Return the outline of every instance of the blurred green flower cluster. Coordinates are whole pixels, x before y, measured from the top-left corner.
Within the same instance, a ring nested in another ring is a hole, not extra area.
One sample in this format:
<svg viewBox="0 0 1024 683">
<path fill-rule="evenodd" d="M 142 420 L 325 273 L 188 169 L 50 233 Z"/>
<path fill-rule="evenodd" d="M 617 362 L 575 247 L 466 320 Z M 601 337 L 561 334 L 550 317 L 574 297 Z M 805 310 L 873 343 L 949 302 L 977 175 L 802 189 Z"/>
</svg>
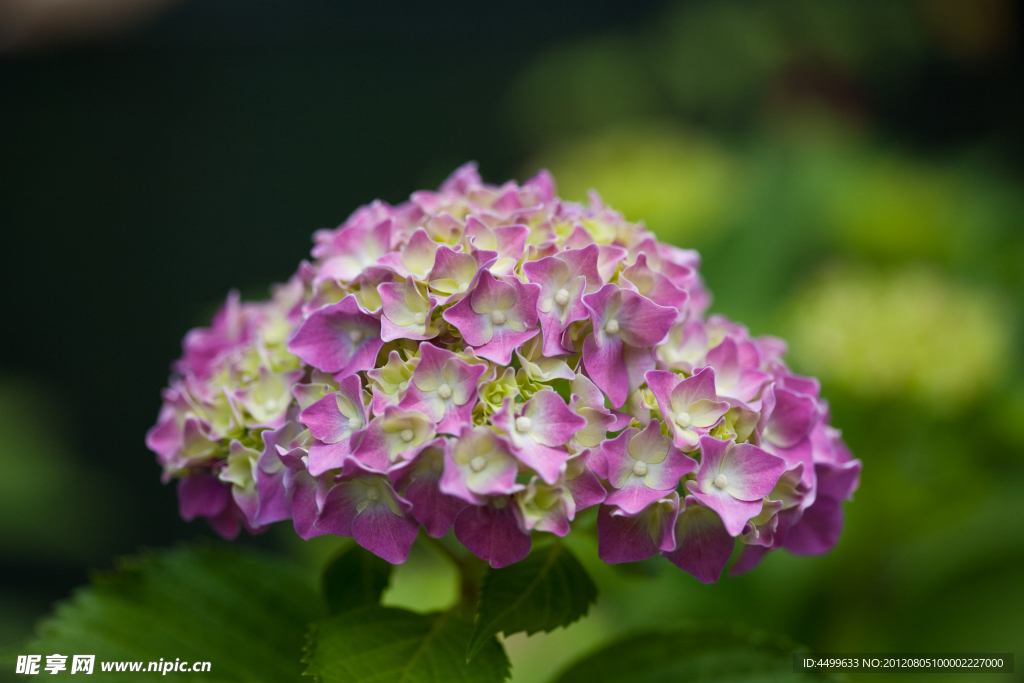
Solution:
<svg viewBox="0 0 1024 683">
<path fill-rule="evenodd" d="M 905 394 L 947 416 L 951 415 L 991 389 L 1008 367 L 1010 327 L 1005 312 L 990 291 L 954 285 L 938 271 L 907 268 L 888 274 L 852 269 L 828 271 L 818 280 L 803 287 L 792 299 L 793 351 L 825 379 L 866 400 L 880 400 Z"/>
<path fill-rule="evenodd" d="M 781 630 L 823 651 L 926 651 L 1010 648 L 1024 636 L 1024 592 L 1012 569 L 1024 548 L 1019 490 L 1024 483 L 1024 382 L 1019 313 L 1024 295 L 1024 189 L 1021 178 L 996 161 L 999 151 L 982 139 L 940 150 L 910 145 L 879 125 L 875 102 L 913 98 L 909 85 L 936 59 L 976 69 L 997 64 L 1006 51 L 1013 8 L 1006 2 L 836 2 L 724 0 L 681 4 L 661 21 L 631 33 L 593 37 L 550 51 L 524 72 L 508 99 L 524 138 L 540 141 L 522 174 L 547 166 L 559 180 L 561 196 L 580 199 L 592 187 L 634 220 L 643 217 L 662 240 L 701 250 L 716 311 L 748 321 L 753 332 L 788 337 L 795 369 L 821 377 L 837 424 L 868 472 L 835 555 L 802 569 L 785 560 L 765 563 L 765 574 L 727 580 L 709 590 L 675 579 L 651 562 L 625 573 L 589 565 L 605 597 L 590 621 L 562 634 L 509 640 L 518 680 L 541 680 L 550 662 L 632 628 L 669 622 L 680 609 L 697 620 L 729 615 L 761 628 Z"/>
</svg>

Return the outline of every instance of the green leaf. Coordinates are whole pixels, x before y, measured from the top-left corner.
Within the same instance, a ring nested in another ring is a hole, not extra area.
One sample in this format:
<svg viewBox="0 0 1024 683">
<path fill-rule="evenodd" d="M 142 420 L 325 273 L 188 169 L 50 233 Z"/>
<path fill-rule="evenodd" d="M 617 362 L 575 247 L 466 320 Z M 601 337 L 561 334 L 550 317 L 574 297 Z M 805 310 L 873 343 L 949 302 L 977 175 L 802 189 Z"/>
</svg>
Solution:
<svg viewBox="0 0 1024 683">
<path fill-rule="evenodd" d="M 329 564 L 323 572 L 322 585 L 323 594 L 331 614 L 337 614 L 357 607 L 379 604 L 381 595 L 388 585 L 393 566 L 360 546 L 355 545 L 342 553 Z"/>
<path fill-rule="evenodd" d="M 590 604 L 596 600 L 597 590 L 585 569 L 566 547 L 556 541 L 535 550 L 521 562 L 499 569 L 489 570 L 484 579 L 477 609 L 476 625 L 468 649 L 468 658 L 472 659 L 490 638 L 501 631 L 506 636 L 523 631 L 529 635 L 542 630 L 546 632 L 572 623 L 587 613 Z"/>
<path fill-rule="evenodd" d="M 398 609 L 373 606 L 360 608 L 328 618 L 314 626 L 309 636 L 305 661 L 309 664 L 305 674 L 313 676 L 318 683 L 359 683 L 369 681 L 376 683 L 501 683 L 509 676 L 509 662 L 501 645 L 492 637 L 480 648 L 480 656 L 467 664 L 464 649 L 473 627 L 454 612 L 423 615 Z"/>
<path fill-rule="evenodd" d="M 310 624 L 325 613 L 310 576 L 291 565 L 235 548 L 206 547 L 156 552 L 123 560 L 116 571 L 94 577 L 91 587 L 80 589 L 71 600 L 59 605 L 54 616 L 41 623 L 36 640 L 20 648 L 18 654 L 40 654 L 44 657 L 52 653 L 97 655 L 91 681 L 125 681 L 125 672 L 102 672 L 100 663 L 113 661 L 142 662 L 142 671 L 158 660 L 210 661 L 209 673 L 167 673 L 160 681 L 193 681 L 206 683 L 236 681 L 277 683 L 301 680 L 303 636 Z"/>
<path fill-rule="evenodd" d="M 728 628 L 694 628 L 634 635 L 615 642 L 573 664 L 556 679 L 555 683 L 683 683 L 702 681 L 737 683 L 756 683 L 804 681 L 809 677 L 821 680 L 821 674 L 793 673 L 793 654 L 796 648 L 785 639 L 774 639 L 752 632 Z"/>
</svg>

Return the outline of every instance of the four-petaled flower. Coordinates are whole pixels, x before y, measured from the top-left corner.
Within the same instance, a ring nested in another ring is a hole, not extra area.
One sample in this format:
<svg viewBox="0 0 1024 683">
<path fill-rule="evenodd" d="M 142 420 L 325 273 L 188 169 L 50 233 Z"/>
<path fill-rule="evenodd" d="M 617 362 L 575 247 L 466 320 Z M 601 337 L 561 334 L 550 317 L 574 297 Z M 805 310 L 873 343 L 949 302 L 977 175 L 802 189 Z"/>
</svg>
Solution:
<svg viewBox="0 0 1024 683">
<path fill-rule="evenodd" d="M 607 284 L 595 293 L 585 295 L 583 299 L 593 325 L 593 333 L 586 338 L 583 347 L 583 363 L 591 379 L 610 399 L 614 408 L 625 404 L 628 395 L 642 384 L 644 372 L 654 368 L 654 360 L 650 353 L 639 350 L 656 345 L 664 338 L 676 317 L 677 311 L 656 304 L 634 291 L 622 289 L 613 284 Z"/>
<path fill-rule="evenodd" d="M 562 472 L 570 454 L 565 446 L 576 432 L 586 426 L 586 419 L 573 412 L 555 391 L 545 390 L 537 393 L 529 400 L 521 404 L 515 404 L 512 399 L 506 399 L 501 410 L 492 417 L 493 424 L 505 431 L 513 454 L 525 465 L 537 472 L 546 483 L 554 484 Z"/>
<path fill-rule="evenodd" d="M 299 328 L 288 343 L 288 350 L 313 367 L 331 373 L 346 376 L 359 371 L 374 369 L 377 354 L 383 344 L 381 337 L 381 322 L 374 317 L 361 311 L 354 296 L 349 295 L 340 302 L 323 307 L 312 313 Z"/>
<path fill-rule="evenodd" d="M 509 365 L 514 349 L 538 334 L 536 303 L 540 289 L 538 285 L 524 284 L 513 278 L 510 282 L 499 281 L 486 271 L 481 271 L 475 290 L 443 313 L 443 318 L 457 329 L 467 344 L 473 346 L 477 356 L 501 365 Z"/>
<path fill-rule="evenodd" d="M 687 481 L 686 485 L 691 494 L 701 502 L 718 513 L 731 536 L 738 536 L 748 521 L 760 514 L 764 497 L 770 493 L 787 467 L 786 461 L 751 444 L 728 442 L 705 436 L 700 439 L 701 460 L 695 481 Z"/>
<path fill-rule="evenodd" d="M 439 330 L 431 326 L 431 316 L 437 303 L 436 299 L 425 294 L 426 286 L 416 283 L 411 275 L 404 281 L 381 284 L 378 288 L 382 303 L 381 338 L 384 342 L 399 339 L 427 340 L 437 336 Z"/>
<path fill-rule="evenodd" d="M 376 472 L 387 472 L 399 462 L 413 459 L 435 435 L 434 425 L 426 415 L 417 410 L 408 410 L 393 406 L 387 406 L 381 416 L 375 418 L 368 424 L 352 454 L 352 458 L 358 461 L 363 467 Z"/>
<path fill-rule="evenodd" d="M 358 375 L 350 375 L 339 382 L 339 389 L 313 403 L 299 414 L 299 422 L 305 424 L 316 441 L 309 450 L 308 470 L 315 477 L 329 470 L 343 467 L 345 458 L 351 454 L 361 432 L 367 422 L 366 400 Z"/>
<path fill-rule="evenodd" d="M 463 426 L 470 423 L 472 411 L 477 399 L 477 386 L 480 379 L 487 371 L 487 365 L 467 363 L 450 351 L 444 350 L 427 343 L 420 346 L 420 361 L 410 378 L 405 397 L 398 407 L 422 411 L 436 424 L 435 429 L 438 433 L 459 434 Z"/>
<path fill-rule="evenodd" d="M 662 498 L 675 489 L 682 476 L 696 469 L 698 463 L 673 445 L 670 439 L 662 435 L 660 421 L 652 420 L 645 429 L 627 428 L 617 438 L 605 441 L 602 447 L 608 468 L 608 480 L 614 489 L 604 501 L 606 505 L 614 505 L 628 515 L 636 515 L 654 501 Z"/>
<path fill-rule="evenodd" d="M 523 488 L 516 481 L 518 465 L 505 440 L 487 428 L 464 425 L 458 439 L 445 455 L 444 472 L 440 482 L 440 489 L 445 493 L 478 505 L 483 504 L 489 496 L 509 494 Z"/>
<path fill-rule="evenodd" d="M 648 385 L 655 398 L 659 409 L 674 436 L 674 442 L 677 447 L 689 450 L 696 447 L 700 437 L 707 434 L 729 410 L 730 406 L 728 402 L 716 400 L 714 369 L 706 368 L 683 380 L 676 373 L 661 371 L 648 371 L 645 376 Z"/>
<path fill-rule="evenodd" d="M 537 307 L 543 338 L 543 353 L 548 357 L 570 352 L 562 347 L 561 336 L 568 324 L 588 317 L 588 312 L 582 301 L 583 295 L 596 291 L 603 283 L 597 269 L 599 249 L 595 243 L 582 249 L 566 251 L 534 261 L 523 264 L 523 271 L 531 281 L 541 286 Z"/>
</svg>

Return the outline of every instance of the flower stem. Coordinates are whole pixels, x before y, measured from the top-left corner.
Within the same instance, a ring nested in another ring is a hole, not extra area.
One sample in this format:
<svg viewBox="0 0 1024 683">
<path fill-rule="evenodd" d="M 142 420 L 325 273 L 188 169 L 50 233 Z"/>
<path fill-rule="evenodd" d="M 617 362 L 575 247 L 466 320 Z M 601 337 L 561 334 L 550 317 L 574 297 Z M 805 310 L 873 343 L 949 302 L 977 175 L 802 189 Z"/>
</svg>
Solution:
<svg viewBox="0 0 1024 683">
<path fill-rule="evenodd" d="M 452 548 L 450 544 L 445 542 L 445 538 L 435 539 L 421 533 L 417 540 L 422 542 L 450 560 L 458 569 L 460 576 L 460 600 L 454 609 L 462 612 L 471 619 L 474 615 L 479 596 L 480 584 L 489 565 L 463 549 Z"/>
</svg>

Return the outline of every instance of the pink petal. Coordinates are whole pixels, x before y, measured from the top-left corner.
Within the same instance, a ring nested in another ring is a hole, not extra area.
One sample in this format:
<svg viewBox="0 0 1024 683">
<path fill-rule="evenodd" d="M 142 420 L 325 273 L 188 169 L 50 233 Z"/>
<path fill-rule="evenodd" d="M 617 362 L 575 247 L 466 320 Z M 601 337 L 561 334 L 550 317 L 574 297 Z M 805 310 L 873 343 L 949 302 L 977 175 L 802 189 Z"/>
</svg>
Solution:
<svg viewBox="0 0 1024 683">
<path fill-rule="evenodd" d="M 745 443 L 740 444 L 730 443 L 718 473 L 727 479 L 726 491 L 735 498 L 746 501 L 755 501 L 769 494 L 787 468 L 787 464 L 784 459 L 769 453 L 751 444 Z M 702 447 L 708 437 L 703 437 L 701 441 Z"/>
<path fill-rule="evenodd" d="M 630 376 L 623 358 L 623 344 L 619 336 L 607 336 L 602 346 L 597 346 L 596 335 L 591 334 L 584 340 L 582 360 L 588 375 L 592 380 L 608 397 L 613 407 L 618 408 L 624 405 L 629 395 Z"/>
<path fill-rule="evenodd" d="M 799 521 L 788 530 L 782 546 L 796 555 L 814 555 L 823 554 L 831 550 L 837 542 L 842 528 L 843 518 L 841 504 L 833 498 L 819 497 L 812 506 L 806 509 Z"/>
<path fill-rule="evenodd" d="M 374 368 L 377 353 L 383 344 L 380 335 L 380 321 L 360 311 L 354 296 L 350 295 L 338 303 L 323 307 L 310 315 L 288 342 L 288 350 L 312 366 L 326 372 L 347 375 Z"/>
<path fill-rule="evenodd" d="M 759 514 L 762 508 L 762 500 L 752 501 L 744 501 L 738 500 L 725 491 L 712 486 L 707 493 L 701 491 L 693 481 L 687 481 L 686 485 L 691 494 L 702 503 L 718 513 L 722 520 L 726 530 L 733 537 L 740 535 L 748 521 Z"/>
<path fill-rule="evenodd" d="M 700 504 L 695 497 L 687 496 L 677 521 L 676 528 L 677 547 L 674 551 L 664 554 L 667 559 L 705 584 L 717 582 L 734 549 L 735 543 L 717 514 L 709 508 Z"/>
<path fill-rule="evenodd" d="M 531 546 L 530 537 L 520 529 L 513 510 L 514 505 L 509 501 L 500 510 L 490 505 L 466 507 L 456 519 L 454 527 L 456 538 L 475 555 L 488 563 L 494 568 L 500 568 L 517 562 L 528 556 Z"/>
<path fill-rule="evenodd" d="M 356 515 L 351 527 L 353 537 L 359 545 L 392 564 L 400 564 L 405 562 L 418 533 L 419 523 L 407 517 L 394 514 L 385 503 L 372 504 Z"/>
</svg>

